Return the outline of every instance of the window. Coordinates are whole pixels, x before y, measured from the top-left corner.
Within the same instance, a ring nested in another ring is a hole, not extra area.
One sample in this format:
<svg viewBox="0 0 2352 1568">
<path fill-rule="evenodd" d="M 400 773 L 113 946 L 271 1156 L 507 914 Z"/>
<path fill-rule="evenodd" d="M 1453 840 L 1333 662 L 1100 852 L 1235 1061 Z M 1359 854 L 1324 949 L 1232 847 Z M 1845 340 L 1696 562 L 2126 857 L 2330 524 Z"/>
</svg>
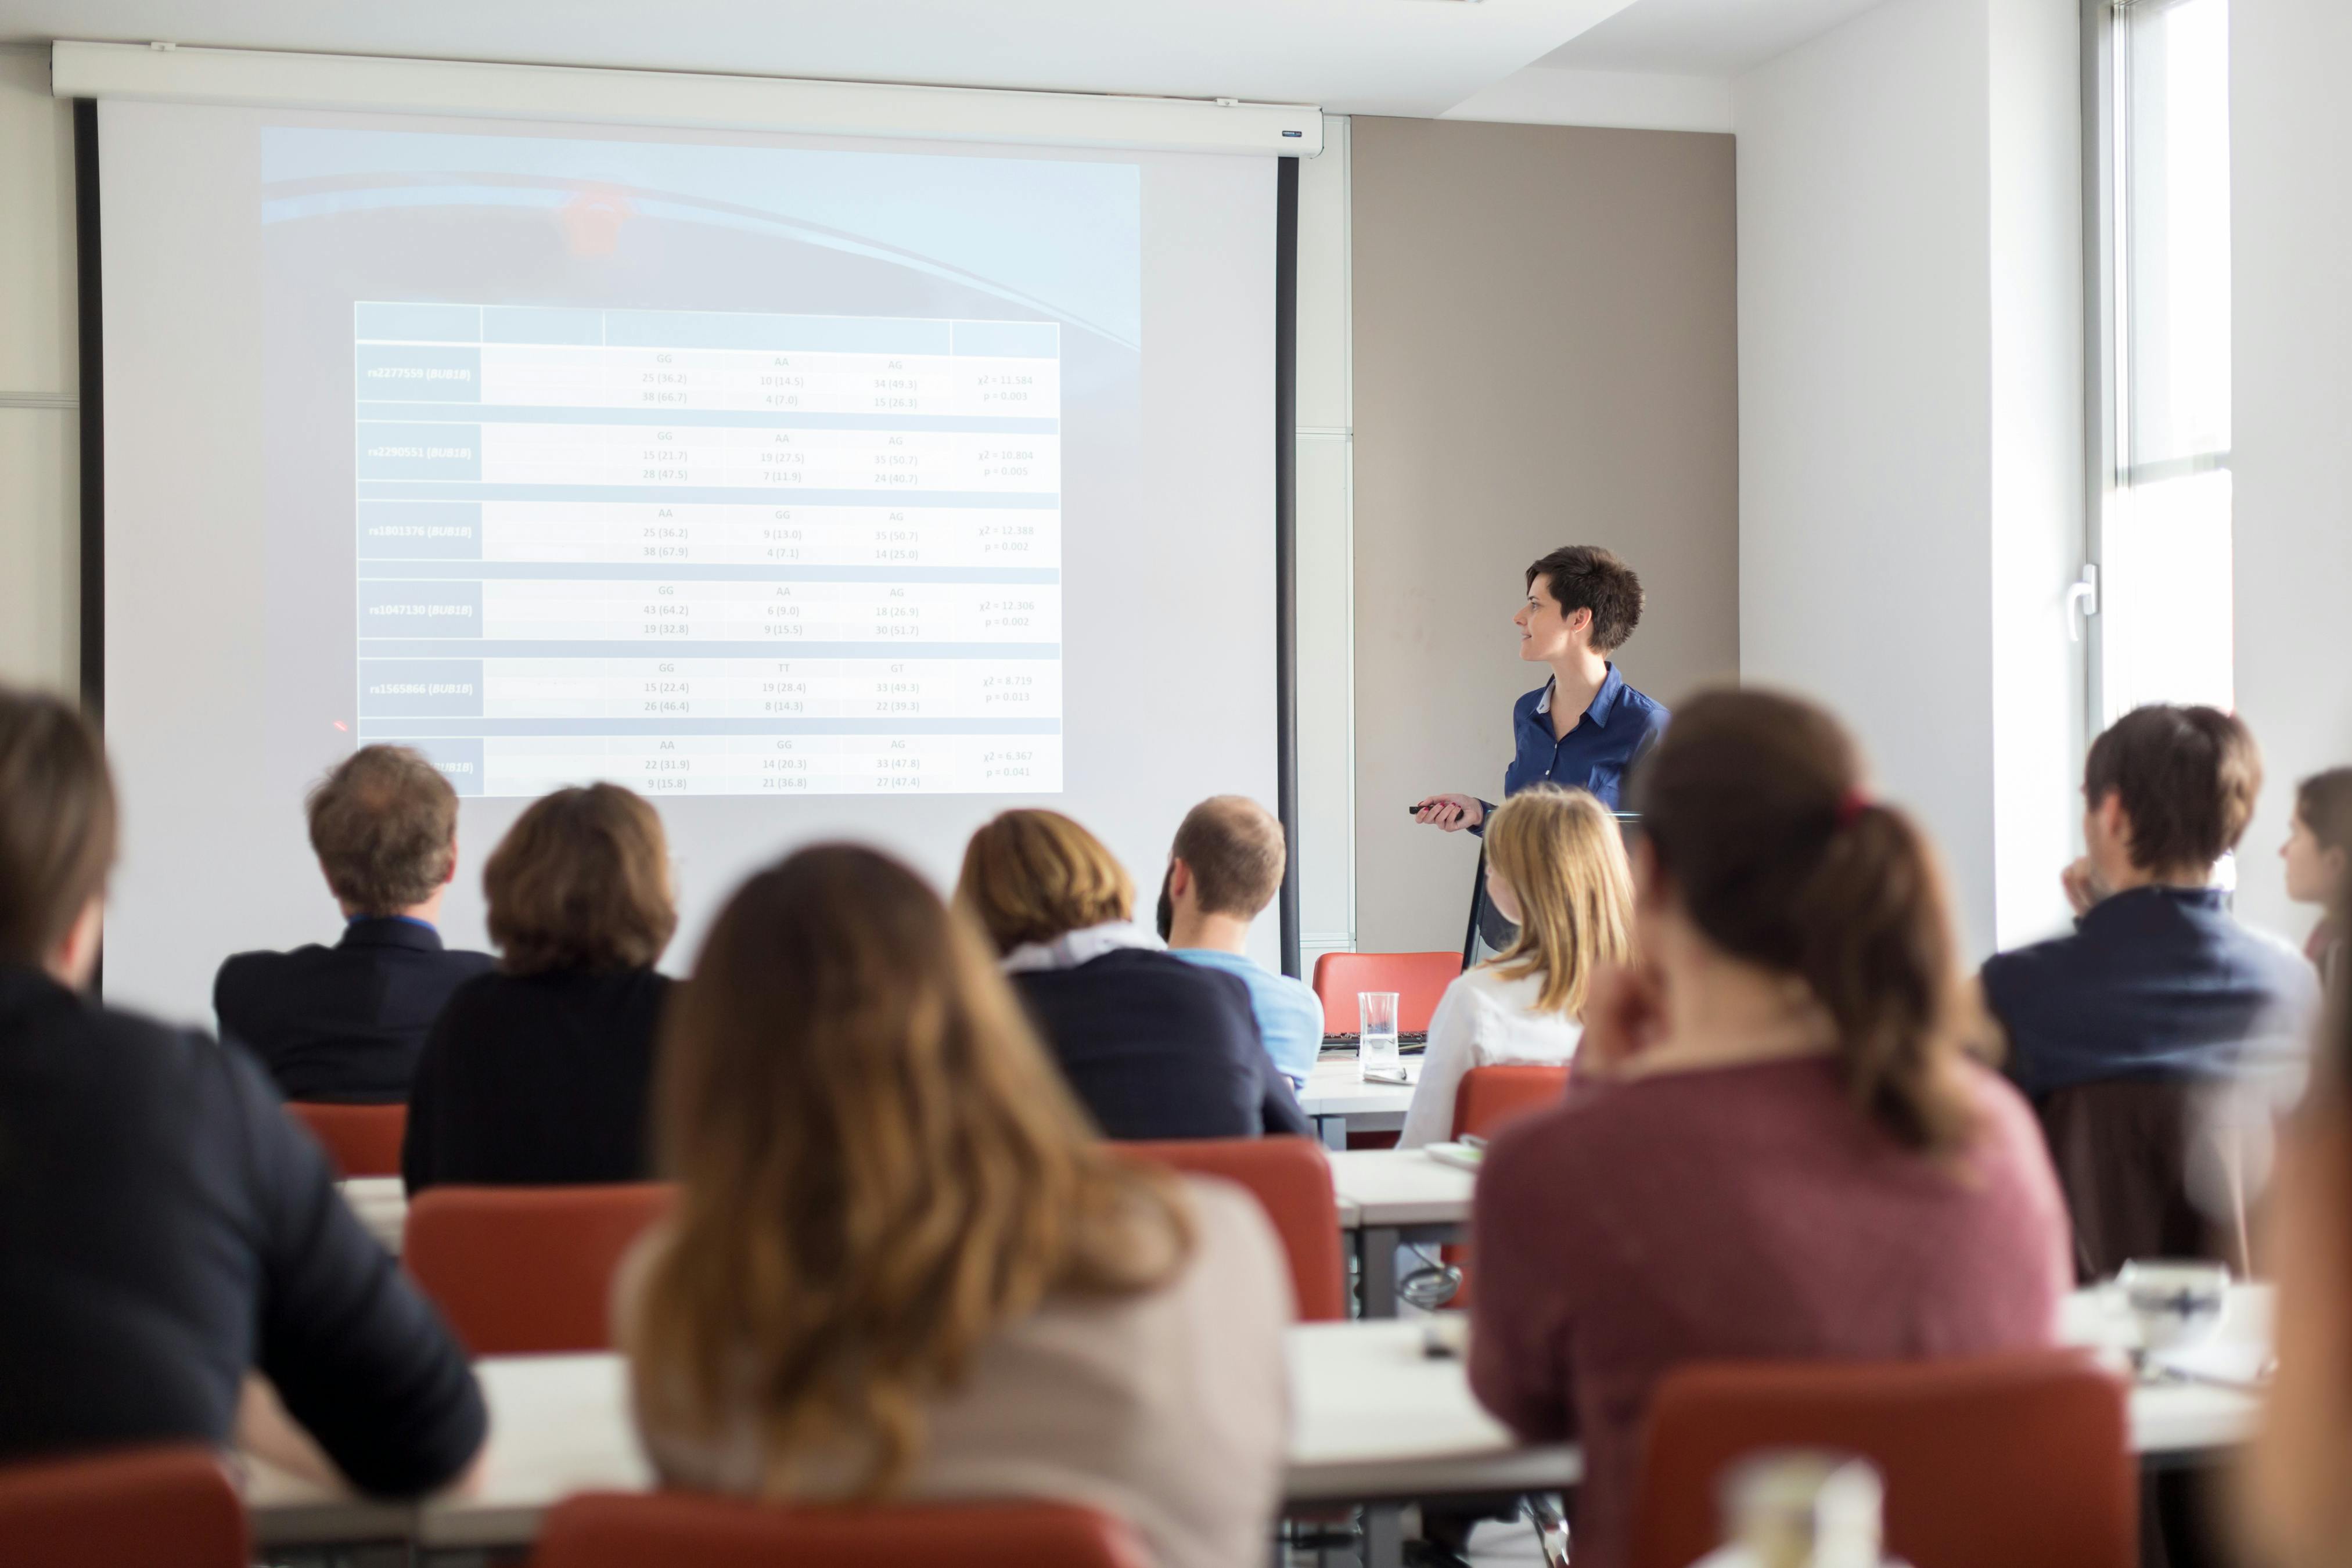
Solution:
<svg viewBox="0 0 2352 1568">
<path fill-rule="evenodd" d="M 2184 701 L 2232 706 L 2230 222 L 2227 0 L 2087 0 L 2086 139 L 2093 151 L 2088 207 L 2093 301 L 2092 554 L 2099 572 L 2091 709 L 2102 725 L 2143 702 Z"/>
</svg>

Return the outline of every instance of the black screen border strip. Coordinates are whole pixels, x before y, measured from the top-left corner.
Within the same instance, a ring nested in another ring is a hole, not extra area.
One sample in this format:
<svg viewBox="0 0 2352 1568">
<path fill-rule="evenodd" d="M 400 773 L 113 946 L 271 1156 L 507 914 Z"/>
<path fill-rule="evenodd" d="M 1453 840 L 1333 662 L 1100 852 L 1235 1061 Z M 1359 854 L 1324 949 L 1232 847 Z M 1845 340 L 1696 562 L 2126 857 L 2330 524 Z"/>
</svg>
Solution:
<svg viewBox="0 0 2352 1568">
<path fill-rule="evenodd" d="M 101 290 L 98 100 L 73 100 L 79 381 L 79 689 L 81 706 L 102 724 L 105 700 L 105 537 L 103 331 Z"/>
<path fill-rule="evenodd" d="M 1299 158 L 1287 155 L 1277 159 L 1275 345 L 1276 675 L 1277 815 L 1285 831 L 1286 864 L 1278 899 L 1283 973 L 1302 979 L 1297 689 L 1297 641 L 1296 538 L 1297 490 L 1296 431 L 1299 180 Z"/>
</svg>

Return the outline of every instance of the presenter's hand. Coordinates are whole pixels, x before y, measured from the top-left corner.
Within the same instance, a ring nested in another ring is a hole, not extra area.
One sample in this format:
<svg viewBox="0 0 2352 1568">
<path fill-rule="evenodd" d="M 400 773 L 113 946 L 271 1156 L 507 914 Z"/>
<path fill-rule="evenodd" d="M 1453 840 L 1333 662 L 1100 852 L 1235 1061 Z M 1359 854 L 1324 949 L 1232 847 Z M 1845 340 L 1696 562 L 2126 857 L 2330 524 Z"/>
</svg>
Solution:
<svg viewBox="0 0 2352 1568">
<path fill-rule="evenodd" d="M 1418 822 L 1438 826 L 1445 831 L 1453 832 L 1477 826 L 1484 820 L 1484 807 L 1476 797 L 1461 794 L 1445 794 L 1428 796 L 1415 805 L 1415 817 Z"/>
</svg>

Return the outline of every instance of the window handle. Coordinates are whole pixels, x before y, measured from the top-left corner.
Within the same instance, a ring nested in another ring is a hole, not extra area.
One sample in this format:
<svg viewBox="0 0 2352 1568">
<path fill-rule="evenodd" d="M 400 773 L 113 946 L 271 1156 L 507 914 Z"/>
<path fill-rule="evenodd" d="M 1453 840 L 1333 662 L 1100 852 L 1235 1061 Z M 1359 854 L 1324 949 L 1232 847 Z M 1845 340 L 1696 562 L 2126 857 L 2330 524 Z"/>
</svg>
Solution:
<svg viewBox="0 0 2352 1568">
<path fill-rule="evenodd" d="M 2077 579 L 2067 590 L 2064 602 L 2071 642 L 2081 643 L 2089 617 L 2099 614 L 2099 567 L 2095 563 L 2084 563 Z M 2083 619 L 2078 624 L 2074 613 L 2079 606 Z"/>
</svg>

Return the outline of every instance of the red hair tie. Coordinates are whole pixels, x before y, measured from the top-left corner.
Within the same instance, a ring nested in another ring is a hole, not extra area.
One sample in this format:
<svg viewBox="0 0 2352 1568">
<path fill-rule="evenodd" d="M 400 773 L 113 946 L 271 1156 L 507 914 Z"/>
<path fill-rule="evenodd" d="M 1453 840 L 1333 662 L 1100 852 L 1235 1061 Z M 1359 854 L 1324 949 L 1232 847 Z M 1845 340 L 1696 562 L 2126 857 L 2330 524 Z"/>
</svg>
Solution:
<svg viewBox="0 0 2352 1568">
<path fill-rule="evenodd" d="M 1858 786 L 1850 787 L 1842 794 L 1836 805 L 1836 826 L 1841 830 L 1850 827 L 1864 813 L 1874 805 L 1874 802 Z"/>
</svg>

